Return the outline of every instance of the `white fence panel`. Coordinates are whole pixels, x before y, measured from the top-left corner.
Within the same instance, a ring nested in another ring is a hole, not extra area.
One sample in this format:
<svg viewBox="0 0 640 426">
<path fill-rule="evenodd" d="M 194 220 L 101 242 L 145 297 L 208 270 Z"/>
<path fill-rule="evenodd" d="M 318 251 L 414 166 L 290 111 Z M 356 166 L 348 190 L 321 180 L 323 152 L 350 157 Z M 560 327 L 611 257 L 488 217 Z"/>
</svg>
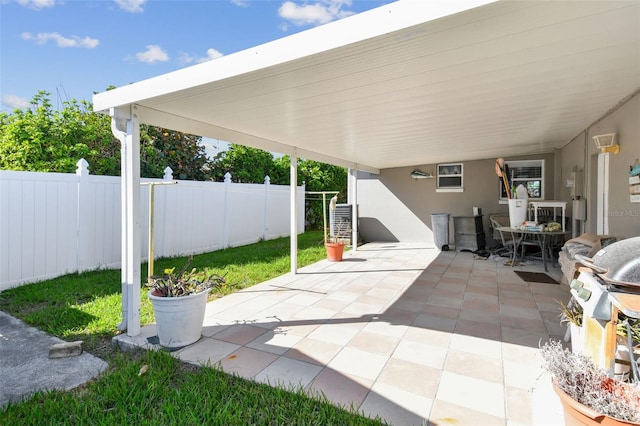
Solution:
<svg viewBox="0 0 640 426">
<path fill-rule="evenodd" d="M 121 259 L 121 222 L 120 177 L 98 176 L 89 175 L 86 162 L 80 160 L 76 174 L 0 171 L 0 291 L 23 284 L 51 278 L 72 272 L 119 267 Z M 181 181 L 174 185 L 156 185 L 154 207 L 154 253 L 156 258 L 201 253 L 289 235 L 289 186 L 269 185 L 268 180 L 265 185 L 209 182 Z M 144 184 L 141 188 L 141 253 L 144 260 L 148 260 L 149 186 Z M 298 232 L 304 232 L 304 187 L 298 187 Z M 142 182 L 162 182 L 162 180 L 146 179 Z"/>
<path fill-rule="evenodd" d="M 229 184 L 227 203 L 228 209 L 228 217 L 234 220 L 228 220 L 228 246 L 240 246 L 255 243 L 263 237 L 263 221 L 265 204 L 264 199 L 264 185 L 247 184 L 234 184 Z M 236 189 L 238 185 L 242 188 Z"/>
<path fill-rule="evenodd" d="M 288 187 L 276 186 L 271 186 L 269 189 L 268 202 L 266 208 L 266 214 L 265 239 L 273 239 L 289 235 L 290 231 L 290 210 L 284 210 L 278 206 L 289 205 L 290 201 L 290 192 Z M 297 198 L 298 200 L 298 211 L 297 228 L 299 233 L 304 232 L 304 188 L 298 188 Z M 302 199 L 302 206 L 300 203 Z"/>
<path fill-rule="evenodd" d="M 67 174 L 0 171 L 0 268 L 0 290 L 23 281 L 26 277 L 33 281 L 50 278 L 76 270 L 77 260 L 77 180 L 76 176 Z"/>
</svg>

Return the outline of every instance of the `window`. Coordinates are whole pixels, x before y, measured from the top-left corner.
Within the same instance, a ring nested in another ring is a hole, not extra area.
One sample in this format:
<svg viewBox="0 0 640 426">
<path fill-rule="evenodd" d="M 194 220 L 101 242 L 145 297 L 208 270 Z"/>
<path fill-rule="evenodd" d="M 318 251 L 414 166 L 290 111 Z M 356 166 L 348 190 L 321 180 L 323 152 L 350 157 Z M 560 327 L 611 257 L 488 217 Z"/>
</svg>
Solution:
<svg viewBox="0 0 640 426">
<path fill-rule="evenodd" d="M 437 176 L 437 192 L 463 192 L 463 163 L 452 163 L 450 164 L 440 164 L 436 167 L 438 171 Z"/>
<path fill-rule="evenodd" d="M 508 179 L 512 186 L 518 187 L 518 185 L 522 185 L 527 189 L 528 199 L 540 200 L 544 200 L 544 160 L 528 160 L 524 161 L 505 161 L 505 171 Z M 507 202 L 507 197 L 506 192 L 501 180 L 499 181 L 500 189 L 500 201 Z"/>
</svg>

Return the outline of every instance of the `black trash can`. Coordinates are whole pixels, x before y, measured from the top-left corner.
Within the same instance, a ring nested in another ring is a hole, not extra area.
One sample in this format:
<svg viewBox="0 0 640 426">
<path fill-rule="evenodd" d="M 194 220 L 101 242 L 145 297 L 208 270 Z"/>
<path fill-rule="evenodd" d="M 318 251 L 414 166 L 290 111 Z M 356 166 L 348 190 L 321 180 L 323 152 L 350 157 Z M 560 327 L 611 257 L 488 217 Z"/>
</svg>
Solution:
<svg viewBox="0 0 640 426">
<path fill-rule="evenodd" d="M 439 250 L 443 251 L 448 251 L 449 249 L 448 242 L 449 244 L 449 213 L 433 213 L 431 216 L 432 226 L 432 230 L 434 238 L 434 243 Z"/>
</svg>

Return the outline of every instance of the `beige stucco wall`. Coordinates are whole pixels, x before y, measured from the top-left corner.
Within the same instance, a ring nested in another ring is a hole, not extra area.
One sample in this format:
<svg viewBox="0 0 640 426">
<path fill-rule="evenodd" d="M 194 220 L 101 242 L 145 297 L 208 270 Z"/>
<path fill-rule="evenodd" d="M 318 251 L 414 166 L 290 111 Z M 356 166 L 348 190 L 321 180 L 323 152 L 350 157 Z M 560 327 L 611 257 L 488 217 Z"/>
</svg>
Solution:
<svg viewBox="0 0 640 426">
<path fill-rule="evenodd" d="M 482 209 L 484 215 L 483 222 L 488 246 L 492 243 L 489 233 L 488 215 L 492 213 L 508 213 L 508 206 L 498 202 L 499 182 L 494 170 L 495 158 L 464 162 L 464 192 L 436 193 L 436 179 L 411 179 L 410 174 L 413 169 L 436 172 L 436 164 L 421 164 L 409 167 L 382 170 L 379 175 L 358 173 L 358 197 L 360 235 L 364 241 L 393 241 L 433 243 L 431 213 L 449 213 L 453 216 L 471 216 L 474 206 Z M 567 184 L 573 170 L 583 171 L 584 193 L 588 205 L 587 220 L 579 231 L 596 232 L 595 213 L 595 199 L 598 151 L 592 139 L 593 135 L 616 132 L 622 150 L 619 155 L 610 154 L 609 234 L 624 238 L 640 235 L 640 203 L 630 203 L 628 189 L 628 168 L 640 155 L 640 95 L 636 95 L 612 112 L 603 112 L 603 118 L 577 136 L 562 148 L 546 155 L 505 158 L 509 160 L 545 159 L 545 199 L 566 201 L 568 205 L 567 216 L 572 217 L 571 189 Z M 454 244 L 454 227 L 451 219 L 449 229 L 450 245 Z"/>
<path fill-rule="evenodd" d="M 360 172 L 358 176 L 358 199 L 360 235 L 364 241 L 393 241 L 433 243 L 433 235 L 431 227 L 431 213 L 448 213 L 452 216 L 472 216 L 474 207 L 480 207 L 484 215 L 483 222 L 488 244 L 490 243 L 488 215 L 492 213 L 508 213 L 507 204 L 499 204 L 499 180 L 495 173 L 495 158 L 483 160 L 463 162 L 463 180 L 464 192 L 436 192 L 436 179 L 414 179 L 409 176 L 413 169 L 436 172 L 436 164 L 427 164 L 382 170 L 378 176 Z M 554 195 L 553 173 L 554 167 L 554 154 L 536 156 L 510 157 L 506 160 L 545 159 L 545 199 L 553 199 Z M 449 229 L 450 245 L 454 244 L 454 233 L 453 222 L 451 218 Z"/>
<path fill-rule="evenodd" d="M 609 154 L 609 209 L 606 213 L 609 223 L 609 233 L 620 238 L 635 236 L 640 236 L 640 203 L 631 203 L 629 197 L 628 186 L 628 174 L 629 168 L 640 156 L 640 93 L 630 99 L 592 125 L 576 137 L 560 151 L 560 161 L 562 172 L 562 177 L 566 178 L 574 167 L 584 171 L 585 196 L 588 208 L 584 231 L 596 233 L 597 229 L 596 217 L 597 167 L 597 160 L 600 153 L 592 139 L 594 135 L 610 133 L 616 133 L 617 140 L 620 146 L 620 154 Z M 560 195 L 565 200 L 570 200 L 568 189 Z"/>
</svg>

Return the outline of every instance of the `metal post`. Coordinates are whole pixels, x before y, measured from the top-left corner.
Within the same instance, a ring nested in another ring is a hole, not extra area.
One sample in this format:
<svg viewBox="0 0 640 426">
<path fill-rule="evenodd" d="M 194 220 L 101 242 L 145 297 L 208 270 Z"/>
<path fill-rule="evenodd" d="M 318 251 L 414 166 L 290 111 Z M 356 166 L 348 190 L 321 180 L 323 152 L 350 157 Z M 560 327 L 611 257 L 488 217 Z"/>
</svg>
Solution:
<svg viewBox="0 0 640 426">
<path fill-rule="evenodd" d="M 155 186 L 160 185 L 171 185 L 178 183 L 175 181 L 164 182 L 145 182 L 140 184 L 143 186 L 149 186 L 149 223 L 148 230 L 149 228 L 148 247 L 148 281 L 151 281 L 154 274 L 154 215 L 155 207 L 154 194 L 154 190 Z"/>
<path fill-rule="evenodd" d="M 322 195 L 323 216 L 323 223 L 324 243 L 328 242 L 327 241 L 327 222 L 326 201 L 326 193 L 323 192 Z"/>
</svg>

